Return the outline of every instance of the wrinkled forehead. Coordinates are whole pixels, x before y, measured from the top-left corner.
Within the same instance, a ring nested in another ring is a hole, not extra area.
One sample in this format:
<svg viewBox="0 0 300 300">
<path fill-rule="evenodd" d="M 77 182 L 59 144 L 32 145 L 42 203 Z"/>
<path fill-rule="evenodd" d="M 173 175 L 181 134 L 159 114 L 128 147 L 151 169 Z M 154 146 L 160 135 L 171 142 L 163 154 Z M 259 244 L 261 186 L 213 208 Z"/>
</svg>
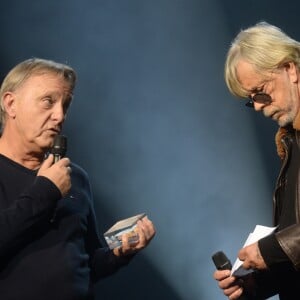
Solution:
<svg viewBox="0 0 300 300">
<path fill-rule="evenodd" d="M 237 79 L 240 85 L 246 90 L 250 90 L 252 82 L 255 81 L 258 76 L 257 72 L 256 71 L 252 65 L 246 61 L 242 60 L 241 59 L 238 63 L 237 61 L 236 69 L 236 73 Z"/>
<path fill-rule="evenodd" d="M 73 94 L 73 86 L 72 84 L 63 74 L 49 71 L 43 71 L 45 72 L 41 72 L 33 73 L 25 79 L 19 87 L 20 88 L 24 87 L 24 86 L 33 88 L 38 87 L 43 87 L 44 89 L 51 88 L 55 88 L 63 90 L 67 93 Z"/>
<path fill-rule="evenodd" d="M 245 60 L 239 60 L 236 65 L 236 76 L 239 83 L 241 87 L 245 92 L 249 92 L 250 93 L 255 90 L 264 83 L 266 79 L 270 76 L 269 72 L 263 72 L 258 70 L 254 65 L 250 63 Z"/>
<path fill-rule="evenodd" d="M 71 102 L 73 98 L 73 91 L 70 84 L 64 77 L 59 74 L 46 72 L 42 74 L 33 74 L 26 79 L 14 92 L 17 95 L 24 97 L 29 97 L 37 99 L 49 98 L 69 102 Z"/>
</svg>

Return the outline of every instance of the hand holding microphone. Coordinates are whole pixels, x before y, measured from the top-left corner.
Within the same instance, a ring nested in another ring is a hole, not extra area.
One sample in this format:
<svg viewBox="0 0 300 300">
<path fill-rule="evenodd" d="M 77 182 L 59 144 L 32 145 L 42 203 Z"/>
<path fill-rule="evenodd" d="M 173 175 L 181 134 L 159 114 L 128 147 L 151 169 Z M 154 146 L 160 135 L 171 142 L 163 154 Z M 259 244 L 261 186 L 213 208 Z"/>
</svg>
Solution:
<svg viewBox="0 0 300 300">
<path fill-rule="evenodd" d="M 70 164 L 70 160 L 67 158 L 63 158 L 66 152 L 67 146 L 67 141 L 65 136 L 57 135 L 54 141 L 53 147 L 51 148 L 49 156 L 45 160 L 41 166 L 38 172 L 37 176 L 42 176 L 46 177 L 55 184 L 60 191 L 63 197 L 69 192 L 71 186 L 71 179 L 70 175 L 71 171 Z"/>
<path fill-rule="evenodd" d="M 232 269 L 232 265 L 230 261 L 227 257 L 222 251 L 217 251 L 212 257 L 212 259 L 218 271 L 217 270 L 214 274 L 214 278 L 219 281 L 219 285 L 223 290 L 227 290 L 229 294 L 225 294 L 228 296 L 230 295 L 232 296 L 233 294 L 240 293 L 240 285 L 237 284 L 236 279 L 235 277 L 231 277 L 230 274 L 224 274 L 223 270 L 230 270 Z M 241 294 L 241 295 L 236 296 L 236 298 L 232 298 L 230 299 L 243 300 L 247 300 L 247 298 L 245 295 Z"/>
</svg>

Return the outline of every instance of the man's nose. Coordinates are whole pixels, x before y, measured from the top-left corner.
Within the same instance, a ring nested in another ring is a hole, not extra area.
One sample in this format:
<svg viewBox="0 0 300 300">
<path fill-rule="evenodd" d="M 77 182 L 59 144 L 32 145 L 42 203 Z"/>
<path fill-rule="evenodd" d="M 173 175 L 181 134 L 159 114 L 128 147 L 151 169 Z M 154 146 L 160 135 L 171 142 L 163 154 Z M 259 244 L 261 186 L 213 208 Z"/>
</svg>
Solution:
<svg viewBox="0 0 300 300">
<path fill-rule="evenodd" d="M 65 115 L 64 108 L 61 104 L 57 103 L 57 105 L 55 105 L 52 115 L 53 119 L 54 119 L 59 123 L 63 122 L 65 118 Z"/>
<path fill-rule="evenodd" d="M 253 104 L 255 111 L 261 111 L 263 106 L 265 105 L 262 103 L 258 103 L 254 101 L 253 100 Z"/>
</svg>

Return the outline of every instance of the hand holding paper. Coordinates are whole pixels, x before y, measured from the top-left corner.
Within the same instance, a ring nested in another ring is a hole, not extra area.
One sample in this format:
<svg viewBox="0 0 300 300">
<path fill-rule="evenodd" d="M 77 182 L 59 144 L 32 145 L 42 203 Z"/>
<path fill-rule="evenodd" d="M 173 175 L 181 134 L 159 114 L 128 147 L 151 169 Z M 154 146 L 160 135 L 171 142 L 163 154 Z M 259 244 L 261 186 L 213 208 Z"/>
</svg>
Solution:
<svg viewBox="0 0 300 300">
<path fill-rule="evenodd" d="M 256 242 L 262 238 L 272 233 L 277 228 L 275 227 L 269 227 L 258 225 L 257 224 L 253 232 L 249 234 L 249 235 L 243 247 L 245 247 Z M 242 267 L 243 262 L 241 260 L 237 259 L 234 264 L 231 273 L 231 275 L 238 277 L 242 277 L 254 271 L 251 269 L 247 270 Z"/>
</svg>

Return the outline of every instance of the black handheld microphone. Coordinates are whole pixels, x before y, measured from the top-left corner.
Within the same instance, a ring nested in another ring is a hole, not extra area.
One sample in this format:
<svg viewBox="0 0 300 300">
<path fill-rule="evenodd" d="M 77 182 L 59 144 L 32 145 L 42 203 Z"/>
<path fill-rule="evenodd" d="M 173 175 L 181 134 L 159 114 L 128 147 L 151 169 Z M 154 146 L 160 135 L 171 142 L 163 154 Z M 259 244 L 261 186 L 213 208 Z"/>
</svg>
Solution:
<svg viewBox="0 0 300 300">
<path fill-rule="evenodd" d="M 214 263 L 216 268 L 219 270 L 230 270 L 232 269 L 232 265 L 230 261 L 227 257 L 222 251 L 219 251 L 214 254 L 213 253 L 212 259 Z"/>
<path fill-rule="evenodd" d="M 63 135 L 58 135 L 54 138 L 54 142 L 52 148 L 50 149 L 50 153 L 54 155 L 54 163 L 58 162 L 61 158 L 65 156 L 67 149 L 67 137 Z M 56 207 L 53 215 L 50 221 L 50 223 L 54 223 L 56 216 L 57 211 L 57 207 Z"/>
<path fill-rule="evenodd" d="M 212 255 L 212 259 L 214 263 L 216 268 L 219 270 L 230 270 L 232 269 L 232 265 L 230 261 L 224 253 L 225 252 L 219 251 Z M 242 300 L 247 300 L 247 297 L 244 295 L 242 295 L 237 299 Z"/>
<path fill-rule="evenodd" d="M 50 151 L 50 153 L 54 155 L 54 161 L 55 163 L 65 156 L 67 149 L 67 137 L 63 135 L 57 135 L 54 140 L 53 146 L 52 147 Z"/>
</svg>

